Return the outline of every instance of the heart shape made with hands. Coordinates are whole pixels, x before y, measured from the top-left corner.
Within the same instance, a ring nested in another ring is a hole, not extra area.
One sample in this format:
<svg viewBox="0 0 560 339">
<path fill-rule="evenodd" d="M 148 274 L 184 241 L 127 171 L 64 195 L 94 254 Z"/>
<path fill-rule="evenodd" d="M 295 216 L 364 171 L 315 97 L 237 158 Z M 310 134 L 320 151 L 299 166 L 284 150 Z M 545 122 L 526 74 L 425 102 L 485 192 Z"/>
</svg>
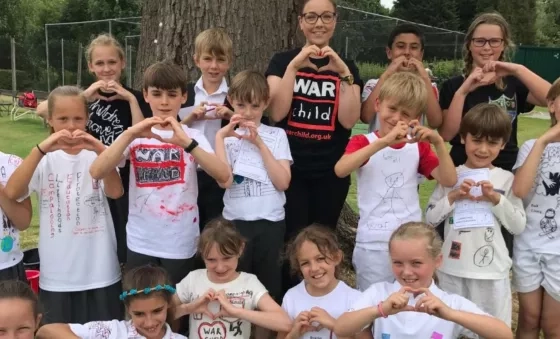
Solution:
<svg viewBox="0 0 560 339">
<path fill-rule="evenodd" d="M 483 76 L 479 81 L 480 84 L 484 85 L 488 85 L 494 83 L 498 77 L 497 76 L 496 72 L 492 71 L 488 72 L 484 72 L 483 70 Z"/>
<path fill-rule="evenodd" d="M 151 127 L 151 132 L 154 134 L 159 136 L 164 139 L 170 139 L 174 136 L 174 132 L 173 130 L 163 129 L 159 129 L 154 126 Z M 170 123 L 166 121 L 165 121 L 158 125 L 162 128 L 165 128 L 170 125 Z"/>
</svg>

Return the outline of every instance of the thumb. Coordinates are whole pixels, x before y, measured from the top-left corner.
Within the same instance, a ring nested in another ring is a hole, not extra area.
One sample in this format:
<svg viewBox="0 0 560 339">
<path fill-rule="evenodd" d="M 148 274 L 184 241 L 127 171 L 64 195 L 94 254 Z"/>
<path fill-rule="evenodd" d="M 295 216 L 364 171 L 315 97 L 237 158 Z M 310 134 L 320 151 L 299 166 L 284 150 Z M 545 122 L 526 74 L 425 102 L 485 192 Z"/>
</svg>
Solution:
<svg viewBox="0 0 560 339">
<path fill-rule="evenodd" d="M 407 305 L 400 310 L 402 311 L 416 311 L 415 307 L 410 305 Z"/>
</svg>

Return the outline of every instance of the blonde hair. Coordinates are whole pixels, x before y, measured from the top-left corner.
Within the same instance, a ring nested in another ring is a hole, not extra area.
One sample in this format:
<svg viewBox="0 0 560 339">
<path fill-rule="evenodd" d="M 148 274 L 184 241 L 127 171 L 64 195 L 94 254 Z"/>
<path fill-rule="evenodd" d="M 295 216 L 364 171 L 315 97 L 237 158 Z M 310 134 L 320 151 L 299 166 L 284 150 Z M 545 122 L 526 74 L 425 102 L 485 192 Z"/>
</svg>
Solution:
<svg viewBox="0 0 560 339">
<path fill-rule="evenodd" d="M 202 54 L 210 54 L 216 57 L 225 57 L 230 64 L 233 60 L 233 42 L 225 30 L 221 28 L 211 28 L 199 33 L 195 39 L 195 49 L 194 53 L 196 58 L 200 58 Z"/>
<path fill-rule="evenodd" d="M 89 117 L 88 110 L 88 103 L 86 98 L 83 94 L 83 91 L 79 88 L 75 86 L 65 86 L 60 86 L 54 89 L 49 95 L 47 100 L 48 102 L 48 110 L 47 114 L 48 120 L 52 119 L 53 114 L 56 101 L 57 97 L 78 97 L 83 103 L 84 107 L 84 111 L 86 115 L 86 119 L 90 118 Z M 51 126 L 50 133 L 54 133 L 54 130 Z"/>
<path fill-rule="evenodd" d="M 504 45 L 504 50 L 497 60 L 502 61 L 509 60 L 510 54 L 514 46 L 511 36 L 511 31 L 508 23 L 502 15 L 496 12 L 491 12 L 489 13 L 483 13 L 479 15 L 473 20 L 466 33 L 463 48 L 464 68 L 463 72 L 465 77 L 468 77 L 473 70 L 473 63 L 474 61 L 470 49 L 471 42 L 475 31 L 478 26 L 484 24 L 500 26 Z M 503 79 L 499 78 L 495 83 L 498 89 L 503 90 L 505 85 Z"/>
<path fill-rule="evenodd" d="M 86 50 L 86 59 L 90 64 L 92 61 L 92 54 L 95 47 L 100 46 L 111 46 L 116 49 L 121 61 L 125 61 L 125 54 L 123 49 L 119 42 L 112 36 L 108 34 L 100 34 L 95 38 L 91 41 Z"/>
<path fill-rule="evenodd" d="M 381 102 L 387 99 L 396 100 L 395 105 L 412 110 L 418 115 L 425 111 L 427 104 L 427 97 L 428 93 L 424 82 L 419 75 L 408 71 L 402 71 L 393 74 L 384 81 L 381 87 L 379 95 L 379 101 Z"/>
<path fill-rule="evenodd" d="M 246 70 L 237 74 L 233 79 L 229 88 L 228 95 L 234 100 L 238 100 L 244 103 L 268 103 L 270 95 L 269 91 L 269 87 L 265 77 L 257 71 Z"/>
<path fill-rule="evenodd" d="M 553 83 L 547 94 L 546 98 L 548 102 L 556 100 L 557 97 L 560 96 L 560 77 L 553 82 Z M 549 112 L 551 120 L 551 127 L 555 126 L 557 124 L 557 120 L 555 116 L 555 113 L 551 112 Z"/>
<path fill-rule="evenodd" d="M 394 240 L 406 240 L 413 239 L 418 240 L 425 239 L 427 244 L 426 250 L 433 259 L 436 259 L 441 254 L 443 243 L 441 238 L 434 227 L 422 222 L 408 222 L 403 224 L 392 233 L 389 242 L 389 251 L 391 250 L 391 246 Z M 435 271 L 434 270 L 433 278 L 436 284 L 438 284 L 439 280 Z"/>
</svg>

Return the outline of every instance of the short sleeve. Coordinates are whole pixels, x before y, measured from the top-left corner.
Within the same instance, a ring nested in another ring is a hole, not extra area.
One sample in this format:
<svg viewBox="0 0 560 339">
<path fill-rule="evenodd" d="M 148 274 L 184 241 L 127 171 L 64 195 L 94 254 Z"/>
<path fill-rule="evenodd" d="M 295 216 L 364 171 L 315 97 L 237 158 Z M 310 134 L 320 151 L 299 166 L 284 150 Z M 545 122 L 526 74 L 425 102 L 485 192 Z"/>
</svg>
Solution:
<svg viewBox="0 0 560 339">
<path fill-rule="evenodd" d="M 289 290 L 284 296 L 281 307 L 287 314 L 292 321 L 298 316 L 294 314 L 293 313 L 293 312 L 289 306 L 290 304 L 291 306 L 290 298 L 291 300 L 291 294 Z"/>
<path fill-rule="evenodd" d="M 262 296 L 263 296 L 268 293 L 267 289 L 264 286 L 258 279 L 255 275 L 252 275 L 252 277 L 250 283 L 251 288 L 253 291 L 252 308 L 253 310 L 258 308 L 258 304 Z"/>
<path fill-rule="evenodd" d="M 28 186 L 28 192 L 25 197 L 21 197 L 23 198 L 27 198 L 31 193 L 36 192 L 40 192 L 41 188 L 41 175 L 43 171 L 44 165 L 48 156 L 48 155 L 43 157 L 39 163 L 32 176 Z"/>
<path fill-rule="evenodd" d="M 378 79 L 369 79 L 365 84 L 362 93 L 362 102 L 365 102 L 369 97 L 373 91 L 378 81 Z"/>
<path fill-rule="evenodd" d="M 518 113 L 523 113 L 531 111 L 534 106 L 534 105 L 528 103 L 527 99 L 530 92 L 526 85 L 518 79 L 514 78 L 516 88 L 515 89 L 517 99 L 518 109 Z"/>
<path fill-rule="evenodd" d="M 350 60 L 346 60 L 346 64 L 348 67 L 354 78 L 354 85 L 358 85 L 360 89 L 360 93 L 363 91 L 364 85 L 363 81 L 360 76 L 358 67 L 357 66 L 354 61 Z"/>
<path fill-rule="evenodd" d="M 284 53 L 276 53 L 271 59 L 269 63 L 268 67 L 265 73 L 265 77 L 272 76 L 276 76 L 281 78 L 285 75 L 284 74 L 287 67 L 287 64 L 285 60 L 283 60 L 282 55 Z M 289 59 L 288 63 L 291 61 Z"/>
<path fill-rule="evenodd" d="M 119 335 L 118 330 L 118 325 L 119 323 L 116 319 L 111 321 L 99 321 L 91 322 L 84 324 L 69 324 L 70 329 L 74 334 L 80 338 L 85 339 L 108 339 L 112 336 L 115 337 Z"/>
<path fill-rule="evenodd" d="M 453 82 L 454 78 L 452 78 L 447 80 L 442 84 L 441 89 L 439 95 L 439 103 L 442 110 L 446 110 L 449 109 L 452 100 L 455 93 L 456 89 L 453 88 Z"/>
<path fill-rule="evenodd" d="M 348 143 L 344 154 L 351 154 L 369 145 L 370 143 L 366 136 L 364 135 L 356 135 L 351 138 Z"/>
<path fill-rule="evenodd" d="M 192 271 L 176 285 L 176 293 L 182 304 L 183 303 L 188 303 L 192 302 L 192 293 L 190 292 L 191 288 L 191 284 L 192 276 L 197 273 L 195 272 L 197 271 Z"/>
<path fill-rule="evenodd" d="M 364 291 L 357 300 L 354 301 L 348 311 L 356 311 L 370 307 L 376 306 L 376 305 L 385 298 L 379 295 L 376 284 L 374 284 Z"/>
<path fill-rule="evenodd" d="M 277 129 L 279 130 L 278 134 L 278 138 L 279 138 L 275 154 L 275 158 L 278 160 L 289 160 L 291 165 L 293 163 L 293 159 L 291 153 L 288 140 L 286 133 L 283 129 Z"/>
<path fill-rule="evenodd" d="M 436 98 L 437 101 L 439 98 L 439 91 L 436 83 L 432 83 L 432 89 L 434 94 Z"/>
<path fill-rule="evenodd" d="M 361 292 L 355 289 L 350 288 L 348 292 L 346 310 L 351 309 L 354 305 L 360 298 L 362 294 Z"/>
<path fill-rule="evenodd" d="M 426 142 L 418 142 L 419 154 L 419 160 L 418 173 L 424 176 L 429 179 L 432 179 L 431 172 L 432 174 L 433 170 L 439 166 L 439 160 L 437 156 L 432 149 L 430 144 Z"/>
<path fill-rule="evenodd" d="M 527 158 L 534 145 L 535 141 L 535 139 L 531 139 L 523 143 L 519 150 L 516 161 L 512 169 L 512 171 L 514 171 L 523 165 Z"/>
</svg>

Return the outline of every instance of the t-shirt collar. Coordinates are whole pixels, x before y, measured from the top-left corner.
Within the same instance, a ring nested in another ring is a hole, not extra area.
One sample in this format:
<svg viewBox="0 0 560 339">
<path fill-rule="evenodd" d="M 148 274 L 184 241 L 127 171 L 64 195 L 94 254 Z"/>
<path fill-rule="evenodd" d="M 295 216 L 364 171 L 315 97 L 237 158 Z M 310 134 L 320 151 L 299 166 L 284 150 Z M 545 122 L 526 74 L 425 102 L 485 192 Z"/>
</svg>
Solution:
<svg viewBox="0 0 560 339">
<path fill-rule="evenodd" d="M 228 92 L 228 85 L 226 80 L 225 77 L 224 77 L 217 91 L 216 92 L 211 94 L 212 95 L 223 94 L 227 94 Z M 195 91 L 202 91 L 205 95 L 209 95 L 206 91 L 203 86 L 203 81 L 201 76 L 195 84 Z"/>
</svg>

